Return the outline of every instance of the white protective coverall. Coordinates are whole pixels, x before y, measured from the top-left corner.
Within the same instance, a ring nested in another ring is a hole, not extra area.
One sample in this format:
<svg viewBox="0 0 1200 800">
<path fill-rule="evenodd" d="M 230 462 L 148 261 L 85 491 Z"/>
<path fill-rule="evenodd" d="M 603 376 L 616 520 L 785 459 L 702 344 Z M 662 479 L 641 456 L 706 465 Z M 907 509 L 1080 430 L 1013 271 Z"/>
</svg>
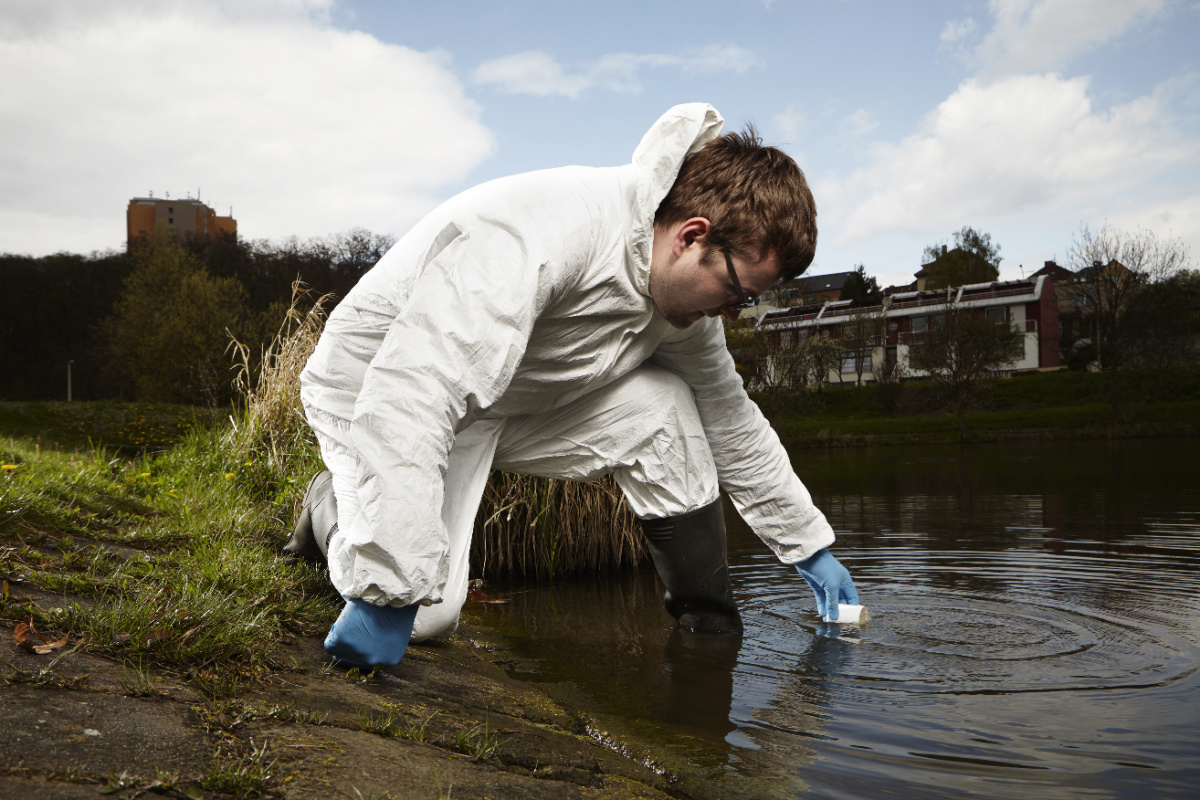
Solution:
<svg viewBox="0 0 1200 800">
<path fill-rule="evenodd" d="M 710 504 L 724 488 L 742 517 L 784 563 L 799 562 L 832 543 L 834 533 L 793 470 L 778 437 L 745 392 L 726 346 L 721 318 L 705 318 L 683 330 L 674 329 L 655 309 L 648 290 L 654 215 L 687 156 L 721 134 L 722 118 L 710 105 L 690 104 L 673 107 L 646 133 L 629 165 L 612 168 L 566 167 L 499 179 L 470 189 L 438 207 L 401 239 L 337 306 L 302 376 L 302 400 L 333 481 L 339 527 L 327 554 L 332 583 L 343 596 L 382 605 L 420 604 L 413 640 L 452 633 L 466 595 L 469 537 L 490 468 L 579 481 L 612 473 L 639 518 L 674 517 Z"/>
</svg>

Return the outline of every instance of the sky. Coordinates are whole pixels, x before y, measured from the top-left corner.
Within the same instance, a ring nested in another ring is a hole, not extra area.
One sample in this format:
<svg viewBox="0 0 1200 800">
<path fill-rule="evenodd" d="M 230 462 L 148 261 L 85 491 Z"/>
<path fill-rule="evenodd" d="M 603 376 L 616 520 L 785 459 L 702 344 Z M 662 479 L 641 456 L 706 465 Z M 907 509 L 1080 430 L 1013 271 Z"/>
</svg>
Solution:
<svg viewBox="0 0 1200 800">
<path fill-rule="evenodd" d="M 989 234 L 1000 247 L 1002 279 L 1016 279 L 1068 254 L 1082 227 L 1144 228 L 1200 254 L 1200 0 L 647 0 L 598 3 L 369 0 L 0 0 L 0 254 L 88 253 L 124 248 L 126 204 L 132 196 L 195 197 L 236 219 L 243 239 L 318 238 L 357 227 L 400 236 L 437 203 L 474 184 L 504 175 L 568 164 L 623 165 L 655 118 L 679 102 L 709 101 L 735 130 L 750 122 L 804 168 L 817 201 L 820 238 L 812 275 L 849 270 L 860 264 L 883 285 L 911 282 L 926 246 L 948 242 L 964 225 Z"/>
</svg>

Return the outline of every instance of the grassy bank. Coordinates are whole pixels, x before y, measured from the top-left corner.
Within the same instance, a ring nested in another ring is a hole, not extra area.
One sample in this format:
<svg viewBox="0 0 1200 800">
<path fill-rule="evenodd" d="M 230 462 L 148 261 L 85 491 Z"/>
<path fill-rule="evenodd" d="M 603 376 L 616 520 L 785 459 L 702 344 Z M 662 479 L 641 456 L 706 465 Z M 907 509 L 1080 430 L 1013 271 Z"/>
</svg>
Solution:
<svg viewBox="0 0 1200 800">
<path fill-rule="evenodd" d="M 613 798 L 685 798 L 665 772 L 617 754 L 593 719 L 507 677 L 500 665 L 513 658 L 502 641 L 472 624 L 469 607 L 458 636 L 412 647 L 401 666 L 369 675 L 331 668 L 319 644 L 342 604 L 322 571 L 284 564 L 278 552 L 317 460 L 312 445 L 289 447 L 285 436 L 265 445 L 249 416 L 219 428 L 166 425 L 187 410 L 169 407 L 49 405 L 42 417 L 30 403 L 0 416 L 0 626 L 8 643 L 0 653 L 0 797 L 160 796 L 195 798 Z M 76 447 L 98 438 L 88 420 L 110 427 L 112 418 L 145 421 L 155 437 L 130 437 L 125 449 Z M 639 753 L 637 745 L 624 740 L 621 752 Z"/>
<path fill-rule="evenodd" d="M 1053 439 L 1200 435 L 1200 368 L 1182 368 L 1168 371 L 1131 371 L 1121 376 L 1121 421 L 1112 423 L 1109 401 L 1110 385 L 1107 375 L 1075 372 L 1030 373 L 989 381 L 979 386 L 976 402 L 966 418 L 971 442 L 1034 438 Z M 804 401 L 783 408 L 776 425 L 788 446 L 807 447 L 955 442 L 959 439 L 956 416 L 945 411 L 943 399 L 936 385 L 916 381 L 881 385 L 831 386 Z M 771 407 L 768 398 L 756 397 L 766 411 Z"/>
<path fill-rule="evenodd" d="M 68 631 L 88 641 L 90 649 L 126 661 L 151 656 L 156 662 L 201 675 L 251 677 L 274 662 L 270 644 L 286 632 L 315 632 L 331 623 L 336 607 L 325 581 L 312 570 L 281 570 L 276 549 L 315 462 L 302 458 L 286 466 L 241 446 L 225 432 L 178 424 L 175 446 L 156 454 L 130 456 L 117 449 L 69 450 L 44 446 L 41 441 L 81 430 L 90 416 L 84 403 L 70 409 L 50 408 L 42 440 L 8 435 L 0 440 L 0 536 L 4 539 L 3 571 L 8 582 L 30 582 L 44 591 L 69 593 L 76 601 L 51 609 L 3 605 L 6 618 L 32 618 L 35 627 Z M 165 426 L 186 413 L 180 408 L 125 406 L 125 416 L 151 424 L 154 435 L 130 437 L 160 448 L 172 443 Z M 97 416 L 108 423 L 112 408 L 102 407 Z M 77 438 L 94 440 L 96 433 L 83 430 Z"/>
</svg>

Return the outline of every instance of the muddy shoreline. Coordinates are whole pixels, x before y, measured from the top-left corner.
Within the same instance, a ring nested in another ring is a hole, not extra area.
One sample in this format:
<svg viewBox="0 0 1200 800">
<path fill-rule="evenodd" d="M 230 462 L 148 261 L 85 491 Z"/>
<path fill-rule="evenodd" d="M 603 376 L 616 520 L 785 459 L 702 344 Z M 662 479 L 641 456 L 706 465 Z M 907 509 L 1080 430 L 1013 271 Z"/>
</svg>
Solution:
<svg viewBox="0 0 1200 800">
<path fill-rule="evenodd" d="M 669 759 L 604 728 L 583 709 L 569 708 L 532 685 L 509 677 L 502 665 L 513 658 L 507 642 L 468 610 L 456 635 L 412 647 L 401 665 L 365 676 L 331 667 L 316 636 L 299 636 L 281 645 L 272 660 L 277 666 L 259 682 L 238 682 L 163 669 L 148 661 L 132 665 L 89 650 L 86 641 L 72 641 L 60 651 L 38 655 L 19 648 L 6 621 L 0 676 L 0 799 L 163 796 L 193 798 L 258 797 L 297 798 L 548 798 L 689 798 L 697 776 L 688 776 L 686 765 L 663 766 Z M 7 606 L 29 601 L 49 609 L 72 599 L 42 592 L 30 583 L 13 584 Z"/>
</svg>

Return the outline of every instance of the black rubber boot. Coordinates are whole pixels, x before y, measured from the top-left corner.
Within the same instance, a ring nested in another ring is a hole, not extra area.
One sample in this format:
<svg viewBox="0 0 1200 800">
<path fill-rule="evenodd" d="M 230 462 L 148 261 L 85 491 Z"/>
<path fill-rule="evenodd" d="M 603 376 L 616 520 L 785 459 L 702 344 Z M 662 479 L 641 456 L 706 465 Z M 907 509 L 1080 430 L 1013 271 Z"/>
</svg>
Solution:
<svg viewBox="0 0 1200 800">
<path fill-rule="evenodd" d="M 327 566 L 326 557 L 328 542 L 337 528 L 337 507 L 332 485 L 332 474 L 327 470 L 323 470 L 312 479 L 307 489 L 298 521 L 287 543 L 283 548 L 284 557 L 290 564 L 303 560 L 320 567 Z"/>
<path fill-rule="evenodd" d="M 681 629 L 699 633 L 742 633 L 743 627 L 732 594 L 728 568 L 726 535 L 721 498 L 695 511 L 675 517 L 641 520 L 656 569 L 666 588 L 664 603 L 667 611 L 678 620 Z"/>
</svg>

